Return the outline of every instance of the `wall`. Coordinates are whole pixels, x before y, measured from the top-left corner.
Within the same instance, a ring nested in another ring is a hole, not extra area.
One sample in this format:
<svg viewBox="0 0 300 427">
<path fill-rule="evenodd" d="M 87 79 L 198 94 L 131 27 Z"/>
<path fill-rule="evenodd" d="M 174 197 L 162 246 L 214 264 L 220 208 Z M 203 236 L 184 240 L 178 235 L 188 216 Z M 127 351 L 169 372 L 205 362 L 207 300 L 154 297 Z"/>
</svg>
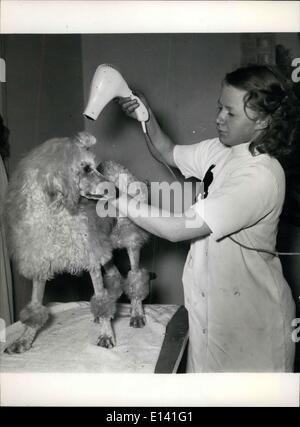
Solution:
<svg viewBox="0 0 300 427">
<path fill-rule="evenodd" d="M 131 87 L 141 90 L 147 97 L 162 126 L 176 143 L 186 144 L 198 142 L 203 139 L 215 136 L 215 128 L 214 124 L 217 100 L 221 81 L 225 73 L 240 65 L 239 36 L 234 34 L 219 35 L 215 34 L 193 34 L 169 35 L 144 34 L 140 35 L 83 35 L 82 40 L 83 76 L 85 105 L 88 98 L 90 83 L 97 66 L 103 63 L 109 63 L 119 68 Z M 132 171 L 138 178 L 153 181 L 174 181 L 169 172 L 150 155 L 146 147 L 139 124 L 122 113 L 118 105 L 111 103 L 105 109 L 96 122 L 86 121 L 85 127 L 98 138 L 99 143 L 95 150 L 98 160 L 110 158 L 122 163 Z M 157 279 L 152 282 L 151 302 L 183 304 L 181 277 L 185 259 L 189 243 L 170 243 L 154 237 L 143 253 L 143 264 L 157 275 Z"/>
<path fill-rule="evenodd" d="M 51 137 L 72 135 L 79 130 L 83 129 L 82 107 L 83 103 L 81 53 L 81 41 L 80 36 L 42 35 L 4 35 L 1 40 L 6 61 L 7 71 L 5 92 L 6 98 L 5 113 L 6 123 L 10 130 L 11 157 L 9 170 L 13 171 L 20 158 L 33 147 Z M 17 313 L 29 300 L 31 293 L 31 284 L 23 278 L 19 277 L 14 268 L 15 304 Z M 46 290 L 46 299 L 58 300 L 78 297 L 77 293 L 82 292 L 67 284 L 60 288 L 58 283 L 54 282 Z"/>
<path fill-rule="evenodd" d="M 72 134 L 82 127 L 83 122 L 81 114 L 82 97 L 81 54 L 81 43 L 80 36 L 40 35 L 4 35 L 7 67 L 7 124 L 10 129 L 11 157 L 11 170 L 27 151 L 49 138 L 56 136 L 63 136 Z"/>
</svg>

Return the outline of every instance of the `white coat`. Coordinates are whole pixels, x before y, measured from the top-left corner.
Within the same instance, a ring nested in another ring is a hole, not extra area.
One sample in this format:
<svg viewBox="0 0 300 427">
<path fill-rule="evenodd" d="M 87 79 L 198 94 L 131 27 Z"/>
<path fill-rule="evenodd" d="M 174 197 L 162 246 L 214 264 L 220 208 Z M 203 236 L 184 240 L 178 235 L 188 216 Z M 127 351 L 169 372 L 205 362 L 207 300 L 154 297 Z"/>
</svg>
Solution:
<svg viewBox="0 0 300 427">
<path fill-rule="evenodd" d="M 265 154 L 252 156 L 249 150 L 249 144 L 243 144 L 232 147 L 226 147 L 216 138 L 191 145 L 177 145 L 174 149 L 174 159 L 178 167 L 186 178 L 191 176 L 202 179 L 211 165 L 215 165 L 213 172 L 214 178 L 209 188 L 207 198 L 197 200 L 193 207 L 205 221 L 212 231 L 208 237 L 196 239 L 192 242 L 183 273 L 183 281 L 186 305 L 189 315 L 189 333 L 188 372 L 289 372 L 293 370 L 295 345 L 292 339 L 292 321 L 295 316 L 295 306 L 290 289 L 283 276 L 279 258 L 270 254 L 246 249 L 231 240 L 229 235 L 245 246 L 275 251 L 278 221 L 281 212 L 285 193 L 285 179 L 283 170 L 277 160 Z"/>
</svg>

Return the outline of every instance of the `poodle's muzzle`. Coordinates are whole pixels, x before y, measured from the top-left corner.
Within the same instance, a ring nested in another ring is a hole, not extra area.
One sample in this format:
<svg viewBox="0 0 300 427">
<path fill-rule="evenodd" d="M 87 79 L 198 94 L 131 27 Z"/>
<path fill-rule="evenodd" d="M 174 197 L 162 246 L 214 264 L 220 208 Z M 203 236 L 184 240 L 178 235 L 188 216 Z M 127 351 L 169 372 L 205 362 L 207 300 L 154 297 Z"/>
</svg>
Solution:
<svg viewBox="0 0 300 427">
<path fill-rule="evenodd" d="M 81 178 L 79 186 L 80 188 L 80 195 L 87 198 L 96 200 L 103 199 L 108 200 L 113 198 L 117 198 L 119 195 L 119 191 L 117 187 L 111 182 L 102 174 L 95 169 L 94 169 L 86 176 Z"/>
</svg>

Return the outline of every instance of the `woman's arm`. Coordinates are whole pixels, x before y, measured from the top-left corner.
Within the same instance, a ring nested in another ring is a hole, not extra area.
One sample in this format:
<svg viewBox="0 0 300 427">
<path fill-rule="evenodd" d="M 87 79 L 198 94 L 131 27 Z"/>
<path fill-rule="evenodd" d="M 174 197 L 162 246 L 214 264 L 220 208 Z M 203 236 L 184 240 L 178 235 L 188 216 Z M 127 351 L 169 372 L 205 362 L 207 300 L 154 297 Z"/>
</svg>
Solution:
<svg viewBox="0 0 300 427">
<path fill-rule="evenodd" d="M 147 133 L 151 140 L 151 144 L 147 144 L 150 152 L 158 161 L 161 161 L 157 152 L 155 151 L 157 150 L 162 157 L 165 162 L 169 165 L 173 167 L 177 167 L 174 161 L 173 154 L 174 144 L 171 140 L 162 130 L 146 99 L 139 93 L 137 94 L 145 105 L 148 110 L 149 114 L 149 119 L 146 123 Z M 125 113 L 130 116 L 139 105 L 139 103 L 136 99 L 126 98 L 118 98 L 118 102 Z M 153 150 L 152 144 L 157 148 Z M 144 138 L 147 138 L 146 134 Z"/>
<path fill-rule="evenodd" d="M 140 202 L 122 192 L 119 198 L 111 201 L 112 205 L 116 207 L 121 215 L 129 218 L 137 225 L 151 233 L 172 242 L 177 242 L 185 240 L 188 240 L 199 237 L 204 237 L 210 234 L 211 230 L 201 217 L 191 207 L 185 212 L 176 216 L 169 212 L 147 204 Z"/>
</svg>

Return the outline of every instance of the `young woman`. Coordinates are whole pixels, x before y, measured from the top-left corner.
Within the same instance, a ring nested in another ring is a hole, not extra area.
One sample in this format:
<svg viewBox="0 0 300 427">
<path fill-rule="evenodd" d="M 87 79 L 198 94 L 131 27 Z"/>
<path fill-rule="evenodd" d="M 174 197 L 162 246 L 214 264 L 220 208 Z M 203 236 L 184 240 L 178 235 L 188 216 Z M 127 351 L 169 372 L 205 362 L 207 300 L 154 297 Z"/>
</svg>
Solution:
<svg viewBox="0 0 300 427">
<path fill-rule="evenodd" d="M 273 69 L 263 66 L 253 66 L 238 69 L 226 75 L 221 88 L 216 122 L 218 137 L 190 145 L 174 145 L 168 136 L 163 133 L 145 99 L 150 115 L 147 125 L 147 131 L 156 149 L 168 164 L 178 168 L 186 178 L 193 176 L 201 180 L 213 166 L 213 179 L 206 198 L 200 198 L 180 218 L 169 216 L 152 206 L 150 216 L 148 205 L 135 206 L 127 195 L 123 194 L 113 202 L 120 212 L 127 215 L 140 226 L 158 236 L 173 241 L 192 239 L 183 274 L 185 304 L 189 314 L 189 346 L 187 372 L 260 372 L 293 371 L 295 345 L 292 339 L 292 321 L 295 316 L 295 306 L 290 289 L 283 276 L 279 258 L 273 254 L 276 244 L 277 227 L 285 196 L 285 179 L 284 172 L 277 159 L 290 152 L 297 119 L 296 99 L 286 83 Z M 138 105 L 137 101 L 123 98 L 118 102 L 129 116 Z"/>
</svg>

